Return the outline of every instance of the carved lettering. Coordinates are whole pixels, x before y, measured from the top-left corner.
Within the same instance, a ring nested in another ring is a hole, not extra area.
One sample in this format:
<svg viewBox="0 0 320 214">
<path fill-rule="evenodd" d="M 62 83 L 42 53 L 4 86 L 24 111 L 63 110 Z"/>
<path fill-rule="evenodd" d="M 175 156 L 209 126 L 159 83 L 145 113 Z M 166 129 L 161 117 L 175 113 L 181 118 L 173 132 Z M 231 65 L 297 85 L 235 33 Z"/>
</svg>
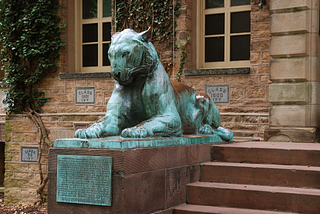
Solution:
<svg viewBox="0 0 320 214">
<path fill-rule="evenodd" d="M 229 85 L 206 85 L 206 94 L 216 103 L 229 103 Z"/>
<path fill-rule="evenodd" d="M 112 157 L 98 156 L 86 156 L 64 155 L 58 155 L 57 160 L 57 202 L 61 202 L 107 206 L 111 206 L 111 189 L 112 167 Z"/>
<path fill-rule="evenodd" d="M 76 88 L 76 103 L 94 103 L 95 101 L 95 89 L 93 88 Z"/>
</svg>

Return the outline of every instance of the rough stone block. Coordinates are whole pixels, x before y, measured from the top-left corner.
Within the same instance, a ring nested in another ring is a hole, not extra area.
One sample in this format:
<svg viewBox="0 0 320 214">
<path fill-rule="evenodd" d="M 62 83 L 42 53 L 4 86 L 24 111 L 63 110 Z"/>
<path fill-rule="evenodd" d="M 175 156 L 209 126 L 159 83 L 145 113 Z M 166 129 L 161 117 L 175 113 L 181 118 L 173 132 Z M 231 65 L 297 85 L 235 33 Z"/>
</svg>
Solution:
<svg viewBox="0 0 320 214">
<path fill-rule="evenodd" d="M 277 106 L 275 105 L 271 107 L 270 114 L 270 126 L 272 127 L 276 126 L 277 127 L 281 126 L 286 127 L 316 127 L 319 125 L 320 119 L 320 106 L 318 105 L 281 105 Z"/>
<path fill-rule="evenodd" d="M 267 51 L 269 50 L 270 42 L 270 38 L 268 37 L 269 38 L 261 39 L 262 38 L 256 39 L 252 39 L 251 41 L 250 50 L 253 51 Z"/>
<path fill-rule="evenodd" d="M 64 88 L 65 86 L 65 85 L 64 81 L 58 79 L 56 80 L 52 80 L 52 88 Z"/>
<path fill-rule="evenodd" d="M 275 14 L 271 15 L 271 21 L 270 30 L 272 34 L 277 35 L 275 34 L 294 33 L 301 33 L 314 32 L 318 32 L 318 25 L 312 24 L 312 15 L 317 15 L 318 13 L 319 12 L 311 11 L 303 11 L 299 12 L 283 13 Z"/>
<path fill-rule="evenodd" d="M 261 11 L 255 13 L 251 13 L 251 20 L 255 22 L 269 22 L 270 20 L 270 12 L 259 12 Z"/>
<path fill-rule="evenodd" d="M 319 99 L 316 95 L 320 93 L 320 84 L 316 82 L 307 82 L 303 83 L 279 83 L 271 84 L 269 87 L 269 101 L 274 104 L 304 104 L 302 105 L 309 104 L 317 104 L 319 103 Z"/>
<path fill-rule="evenodd" d="M 57 108 L 58 110 L 58 106 L 57 104 L 47 103 L 42 107 L 42 108 L 44 112 L 49 113 L 56 113 L 58 112 Z"/>
<path fill-rule="evenodd" d="M 239 75 L 235 76 L 231 75 L 228 75 L 227 78 L 226 83 L 232 84 L 233 87 L 240 86 L 244 86 L 257 85 L 259 80 L 258 81 L 258 76 L 253 75 L 247 76 Z"/>
<path fill-rule="evenodd" d="M 80 113 L 84 113 L 86 108 L 85 106 L 81 106 L 77 105 L 77 106 L 70 104 L 59 104 L 58 108 L 60 113 L 71 113 L 75 112 Z"/>
<path fill-rule="evenodd" d="M 262 99 L 266 98 L 266 87 L 264 86 L 249 86 L 251 87 L 246 87 L 246 98 L 250 99 L 257 98 L 264 98 Z"/>
</svg>

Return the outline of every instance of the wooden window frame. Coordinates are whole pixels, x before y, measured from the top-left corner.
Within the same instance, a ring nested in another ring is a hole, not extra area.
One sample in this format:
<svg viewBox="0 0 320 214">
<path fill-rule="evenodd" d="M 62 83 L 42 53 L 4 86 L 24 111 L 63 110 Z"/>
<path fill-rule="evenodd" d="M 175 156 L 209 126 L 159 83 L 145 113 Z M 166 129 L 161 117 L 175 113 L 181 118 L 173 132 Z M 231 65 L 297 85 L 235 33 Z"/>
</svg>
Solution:
<svg viewBox="0 0 320 214">
<path fill-rule="evenodd" d="M 197 62 L 198 68 L 229 68 L 246 67 L 250 66 L 250 59 L 246 60 L 236 61 L 230 61 L 230 40 L 231 36 L 244 35 L 251 35 L 251 32 L 241 33 L 231 33 L 230 25 L 231 17 L 231 13 L 238 12 L 251 11 L 251 5 L 235 6 L 231 7 L 231 0 L 224 0 L 225 7 L 205 9 L 205 0 L 198 0 L 197 3 L 198 12 L 197 15 L 197 46 Z M 205 62 L 205 38 L 216 37 L 223 35 L 205 36 L 205 15 L 214 14 L 222 14 L 223 12 L 225 15 L 225 30 L 224 34 L 225 39 L 224 46 L 224 61 L 218 62 Z"/>
<path fill-rule="evenodd" d="M 110 41 L 103 41 L 103 32 L 102 34 L 103 27 L 103 23 L 112 22 L 112 16 L 108 17 L 103 17 L 103 0 L 97 0 L 97 18 L 86 19 L 82 19 L 82 0 L 76 0 L 75 3 L 75 18 L 76 16 L 75 23 L 75 68 L 76 72 L 86 73 L 101 72 L 110 72 L 111 68 L 110 66 L 103 66 L 103 44 L 110 43 Z M 94 44 L 98 44 L 98 66 L 88 67 L 82 67 L 82 56 L 83 52 L 82 49 L 83 45 L 82 40 L 82 24 L 94 24 L 96 23 L 98 24 L 98 42 L 84 43 L 87 45 Z"/>
</svg>

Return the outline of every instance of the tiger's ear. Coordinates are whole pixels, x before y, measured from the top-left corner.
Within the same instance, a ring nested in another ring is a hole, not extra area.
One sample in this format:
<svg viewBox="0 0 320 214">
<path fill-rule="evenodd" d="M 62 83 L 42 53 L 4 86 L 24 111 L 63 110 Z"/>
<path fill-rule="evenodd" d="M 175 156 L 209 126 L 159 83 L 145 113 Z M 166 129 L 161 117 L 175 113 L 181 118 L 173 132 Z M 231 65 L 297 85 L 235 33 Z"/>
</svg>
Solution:
<svg viewBox="0 0 320 214">
<path fill-rule="evenodd" d="M 151 38 L 152 30 L 152 29 L 150 26 L 147 30 L 140 33 L 139 34 L 139 39 L 144 42 L 149 42 Z"/>
<path fill-rule="evenodd" d="M 111 38 L 111 40 L 118 34 L 120 33 L 118 32 L 115 33 L 114 32 Z"/>
</svg>

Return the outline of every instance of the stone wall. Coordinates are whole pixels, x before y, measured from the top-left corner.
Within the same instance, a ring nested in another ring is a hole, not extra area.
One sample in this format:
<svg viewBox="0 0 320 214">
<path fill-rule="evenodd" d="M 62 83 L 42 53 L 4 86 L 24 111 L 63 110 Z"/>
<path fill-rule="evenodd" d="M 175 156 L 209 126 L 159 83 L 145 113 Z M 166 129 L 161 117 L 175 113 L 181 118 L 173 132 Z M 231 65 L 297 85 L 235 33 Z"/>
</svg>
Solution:
<svg viewBox="0 0 320 214">
<path fill-rule="evenodd" d="M 48 151 L 48 147 L 42 145 L 40 149 L 39 143 L 39 136 L 37 128 L 33 124 L 33 123 L 28 117 L 21 115 L 17 115 L 15 116 L 10 116 L 6 118 L 6 128 L 5 165 L 5 179 L 4 183 L 5 187 L 5 203 L 8 204 L 31 204 L 36 202 L 38 197 L 36 191 L 40 183 L 40 169 L 39 164 L 28 162 L 21 162 L 21 147 L 36 147 L 43 152 L 43 156 L 41 166 L 43 171 L 47 170 Z"/>
<path fill-rule="evenodd" d="M 270 48 L 270 52 L 274 59 L 271 64 L 270 69 L 270 75 L 273 83 L 270 87 L 270 93 L 269 100 L 273 105 L 270 111 L 270 128 L 266 131 L 265 140 L 276 141 L 311 142 L 318 142 L 320 137 L 318 132 L 320 124 L 320 104 L 319 95 L 320 91 L 319 58 L 320 57 L 319 50 L 320 41 L 319 30 L 319 1 L 311 0 L 300 1 L 296 0 L 289 1 L 271 0 L 271 7 L 272 12 L 271 21 L 271 32 L 272 36 Z"/>
<path fill-rule="evenodd" d="M 40 164 L 43 176 L 46 177 L 46 173 L 48 169 L 48 158 L 49 146 L 43 143 L 40 144 L 40 139 L 38 129 L 33 123 L 27 115 L 10 115 L 6 117 L 6 136 L 5 159 L 6 163 L 5 170 L 5 204 L 33 204 L 39 199 L 36 193 L 36 191 L 40 183 Z M 90 115 L 78 113 L 76 114 L 65 114 L 43 114 L 41 117 L 48 132 L 50 140 L 53 141 L 58 138 L 71 138 L 74 134 L 74 126 L 78 126 L 80 128 L 99 119 L 104 114 L 94 114 Z M 39 152 L 41 155 L 37 162 L 22 162 L 21 157 L 21 147 L 29 147 L 38 148 Z"/>
<path fill-rule="evenodd" d="M 44 106 L 41 117 L 52 141 L 59 138 L 73 137 L 75 129 L 86 127 L 95 122 L 105 114 L 106 106 L 113 90 L 114 80 L 110 77 L 87 77 L 75 75 L 72 52 L 74 51 L 72 20 L 75 16 L 72 10 L 73 0 L 61 0 L 62 6 L 60 13 L 62 23 L 67 23 L 67 28 L 63 29 L 62 34 L 63 40 L 67 41 L 67 45 L 61 49 L 61 59 L 59 63 L 58 71 L 47 76 L 39 85 L 39 90 L 45 91 L 45 97 L 50 98 Z M 239 74 L 182 76 L 182 82 L 201 92 L 205 92 L 205 85 L 224 84 L 230 84 L 230 104 L 216 104 L 221 112 L 222 125 L 233 130 L 236 137 L 245 137 L 262 138 L 264 129 L 268 124 L 268 113 L 270 105 L 268 101 L 269 69 L 270 58 L 269 54 L 270 24 L 269 0 L 262 10 L 258 8 L 259 0 L 252 0 L 251 21 L 251 64 L 248 74 Z M 21 147 L 36 147 L 43 153 L 40 161 L 43 174 L 47 171 L 48 146 L 39 143 L 39 132 L 30 119 L 25 115 L 13 115 L 6 118 L 6 166 L 5 189 L 5 204 L 27 204 L 36 202 L 38 198 L 36 192 L 40 182 L 40 170 L 39 163 L 21 162 Z M 187 46 L 188 54 L 185 69 L 196 69 L 194 48 L 196 44 L 195 35 L 196 1 L 188 0 L 181 0 L 180 17 L 177 21 L 177 39 L 184 41 L 190 33 L 191 39 Z M 75 89 L 84 87 L 95 87 L 95 104 L 76 104 Z M 174 70 L 170 74 L 172 79 L 175 78 L 179 65 L 181 50 L 177 50 L 174 65 Z M 165 61 L 172 56 L 171 48 L 167 50 L 159 48 L 161 58 Z M 1 115 L 0 120 L 4 121 L 5 116 Z"/>
<path fill-rule="evenodd" d="M 211 74 L 219 71 L 212 69 L 214 71 L 203 69 L 196 69 L 195 54 L 195 40 L 191 38 L 188 48 L 188 52 L 187 63 L 185 67 L 185 74 L 182 78 L 182 82 L 201 92 L 205 92 L 205 85 L 214 85 L 225 84 L 230 86 L 230 102 L 225 104 L 216 104 L 221 113 L 236 113 L 238 116 L 233 116 L 232 123 L 227 124 L 231 129 L 236 127 L 235 136 L 240 137 L 248 136 L 263 137 L 263 133 L 268 124 L 268 118 L 265 118 L 268 113 L 271 106 L 269 99 L 269 86 L 271 83 L 269 76 L 269 72 L 270 62 L 272 58 L 269 51 L 270 39 L 270 0 L 266 0 L 266 4 L 261 10 L 259 7 L 260 0 L 251 0 L 251 26 L 250 69 L 244 74 L 234 74 L 242 72 L 236 71 L 222 70 L 230 74 Z M 188 25 L 192 26 L 191 29 L 195 29 L 194 14 L 196 9 L 194 1 L 186 1 L 192 10 L 191 15 L 187 17 Z M 237 117 L 244 118 L 253 113 L 260 118 L 264 118 L 258 129 L 256 126 L 256 120 L 246 120 L 234 119 Z M 190 32 L 192 36 L 195 36 L 194 32 Z"/>
</svg>

